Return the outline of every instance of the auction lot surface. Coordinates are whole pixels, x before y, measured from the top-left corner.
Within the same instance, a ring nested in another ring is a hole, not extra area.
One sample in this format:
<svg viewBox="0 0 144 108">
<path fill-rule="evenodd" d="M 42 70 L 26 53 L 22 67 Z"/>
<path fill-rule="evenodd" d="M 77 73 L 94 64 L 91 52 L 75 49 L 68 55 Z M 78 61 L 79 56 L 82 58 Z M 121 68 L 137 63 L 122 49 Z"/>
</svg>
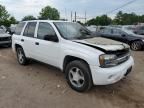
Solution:
<svg viewBox="0 0 144 108">
<path fill-rule="evenodd" d="M 27 66 L 21 66 L 17 63 L 15 55 L 12 52 L 10 48 L 0 48 L 0 108 L 144 108 L 144 52 L 131 52 L 135 60 L 135 66 L 131 74 L 126 78 L 116 84 L 107 86 L 97 86 L 88 92 L 84 93 L 78 93 L 72 90 L 67 84 L 65 80 L 64 74 L 58 70 L 48 65 L 42 64 L 43 63 L 33 62 Z"/>
</svg>

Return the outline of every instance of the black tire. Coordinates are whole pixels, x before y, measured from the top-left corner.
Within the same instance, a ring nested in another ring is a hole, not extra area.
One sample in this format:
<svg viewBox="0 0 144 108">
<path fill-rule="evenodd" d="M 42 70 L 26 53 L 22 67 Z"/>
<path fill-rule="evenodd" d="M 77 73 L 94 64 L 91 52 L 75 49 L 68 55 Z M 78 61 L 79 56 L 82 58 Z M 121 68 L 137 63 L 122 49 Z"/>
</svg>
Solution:
<svg viewBox="0 0 144 108">
<path fill-rule="evenodd" d="M 91 73 L 89 67 L 85 62 L 77 60 L 76 60 L 74 61 L 73 61 L 66 66 L 65 72 L 67 81 L 71 88 L 79 92 L 84 92 L 89 90 L 89 88 L 90 90 L 93 84 L 92 81 Z M 75 83 L 73 79 L 73 82 L 72 82 L 70 77 L 72 76 L 73 77 L 75 76 L 71 75 L 70 70 L 74 69 L 75 68 L 76 68 L 80 69 L 78 73 L 79 73 L 79 76 L 81 76 L 82 75 L 84 79 L 81 80 L 80 78 L 78 81 L 80 83 L 82 83 L 81 86 L 75 86 L 77 85 L 73 83 Z M 81 81 L 84 80 L 83 82 Z M 81 75 L 80 74 L 81 72 Z"/>
<path fill-rule="evenodd" d="M 19 64 L 22 65 L 27 65 L 29 60 L 27 59 L 24 52 L 22 47 L 18 47 L 16 50 L 17 54 L 17 59 Z M 20 55 L 20 54 L 21 54 L 22 55 Z M 21 59 L 20 57 L 21 56 Z"/>
<path fill-rule="evenodd" d="M 130 46 L 133 51 L 138 51 L 142 49 L 142 42 L 140 41 L 136 41 L 132 42 Z"/>
</svg>

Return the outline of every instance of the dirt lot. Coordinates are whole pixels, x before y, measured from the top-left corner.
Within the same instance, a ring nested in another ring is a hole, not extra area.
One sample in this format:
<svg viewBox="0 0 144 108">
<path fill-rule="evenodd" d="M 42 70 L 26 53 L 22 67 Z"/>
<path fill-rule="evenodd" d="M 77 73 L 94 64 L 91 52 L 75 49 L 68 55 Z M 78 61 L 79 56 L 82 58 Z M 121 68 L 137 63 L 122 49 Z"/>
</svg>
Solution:
<svg viewBox="0 0 144 108">
<path fill-rule="evenodd" d="M 17 63 L 15 55 L 12 52 L 10 48 L 0 48 L 0 108 L 144 108 L 144 52 L 133 52 L 135 60 L 135 66 L 132 73 L 125 79 L 116 84 L 107 86 L 98 86 L 94 87 L 91 91 L 81 94 L 74 91 L 68 86 L 64 78 L 64 74 L 57 69 L 47 65 L 41 63 L 35 62 L 27 66 L 21 66 Z"/>
</svg>

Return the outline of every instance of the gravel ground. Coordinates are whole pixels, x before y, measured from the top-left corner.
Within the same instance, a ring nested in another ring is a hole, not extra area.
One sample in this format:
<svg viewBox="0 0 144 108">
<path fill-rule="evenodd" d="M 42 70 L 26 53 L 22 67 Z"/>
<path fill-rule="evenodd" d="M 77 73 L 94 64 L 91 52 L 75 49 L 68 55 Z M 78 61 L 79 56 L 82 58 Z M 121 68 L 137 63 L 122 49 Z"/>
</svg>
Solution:
<svg viewBox="0 0 144 108">
<path fill-rule="evenodd" d="M 144 108 L 144 52 L 131 52 L 135 60 L 135 66 L 132 72 L 128 77 L 113 85 L 103 86 L 96 86 L 89 91 L 85 93 L 78 93 L 72 90 L 68 85 L 65 80 L 64 74 L 57 69 L 48 65 L 33 61 L 30 65 L 26 66 L 20 66 L 17 62 L 15 55 L 12 52 L 10 48 L 0 48 L 0 108 L 95 108 Z"/>
</svg>

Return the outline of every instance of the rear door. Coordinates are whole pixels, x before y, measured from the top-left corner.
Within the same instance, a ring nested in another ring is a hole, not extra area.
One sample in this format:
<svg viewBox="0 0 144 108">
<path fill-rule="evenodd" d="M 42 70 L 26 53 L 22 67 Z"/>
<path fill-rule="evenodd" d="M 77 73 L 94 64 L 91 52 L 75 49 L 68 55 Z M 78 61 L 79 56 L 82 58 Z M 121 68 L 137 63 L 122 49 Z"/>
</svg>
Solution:
<svg viewBox="0 0 144 108">
<path fill-rule="evenodd" d="M 111 29 L 110 28 L 106 28 L 102 30 L 102 36 L 108 38 L 112 39 L 110 38 L 112 38 L 111 33 Z"/>
<path fill-rule="evenodd" d="M 15 44 L 19 44 L 23 46 L 23 44 L 25 43 L 21 42 L 22 37 L 22 33 L 25 25 L 27 23 L 24 22 L 20 22 L 22 23 L 19 23 L 16 27 L 15 31 L 12 37 L 12 47 L 15 52 Z"/>
<path fill-rule="evenodd" d="M 112 35 L 114 40 L 121 41 L 122 40 L 121 37 L 120 30 L 116 29 L 112 29 Z"/>
<path fill-rule="evenodd" d="M 38 22 L 28 22 L 24 30 L 21 40 L 22 43 L 23 41 L 23 46 L 25 53 L 27 56 L 27 57 L 34 58 L 34 48 L 33 50 L 35 43 L 34 39 L 35 41 L 34 35 L 35 37 L 35 31 L 37 23 Z"/>
</svg>

